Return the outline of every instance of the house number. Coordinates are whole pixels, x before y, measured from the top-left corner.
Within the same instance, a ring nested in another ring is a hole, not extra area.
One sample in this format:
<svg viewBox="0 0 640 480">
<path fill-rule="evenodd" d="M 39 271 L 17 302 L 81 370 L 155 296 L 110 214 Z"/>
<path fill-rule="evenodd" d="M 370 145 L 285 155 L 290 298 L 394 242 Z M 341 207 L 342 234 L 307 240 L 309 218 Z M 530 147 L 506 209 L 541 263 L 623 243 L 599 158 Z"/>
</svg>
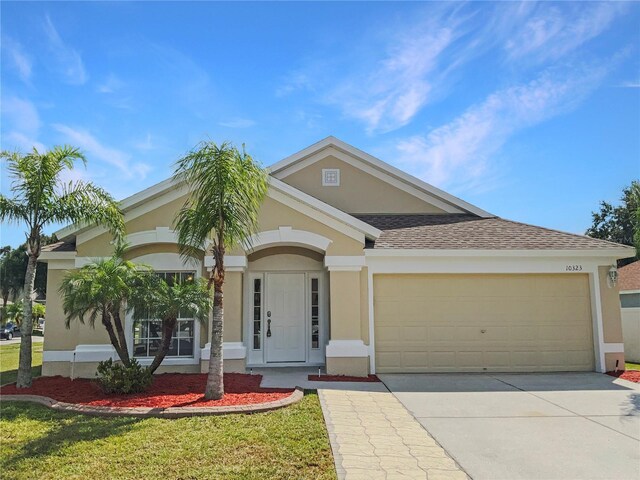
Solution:
<svg viewBox="0 0 640 480">
<path fill-rule="evenodd" d="M 583 270 L 583 269 L 582 265 L 567 265 L 566 267 L 566 271 L 573 272 L 578 272 Z"/>
</svg>

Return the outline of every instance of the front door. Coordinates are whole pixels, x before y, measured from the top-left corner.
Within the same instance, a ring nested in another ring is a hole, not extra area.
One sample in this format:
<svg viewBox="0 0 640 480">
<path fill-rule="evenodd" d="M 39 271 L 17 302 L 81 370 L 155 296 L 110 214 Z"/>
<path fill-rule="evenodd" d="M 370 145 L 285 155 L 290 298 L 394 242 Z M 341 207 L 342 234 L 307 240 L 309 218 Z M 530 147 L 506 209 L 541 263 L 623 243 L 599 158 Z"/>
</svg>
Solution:
<svg viewBox="0 0 640 480">
<path fill-rule="evenodd" d="M 266 349 L 267 362 L 302 362 L 306 361 L 305 338 L 305 309 L 304 305 L 305 275 L 301 273 L 268 273 L 267 278 L 266 293 L 267 297 L 266 306 L 266 320 L 267 326 L 265 343 Z"/>
</svg>

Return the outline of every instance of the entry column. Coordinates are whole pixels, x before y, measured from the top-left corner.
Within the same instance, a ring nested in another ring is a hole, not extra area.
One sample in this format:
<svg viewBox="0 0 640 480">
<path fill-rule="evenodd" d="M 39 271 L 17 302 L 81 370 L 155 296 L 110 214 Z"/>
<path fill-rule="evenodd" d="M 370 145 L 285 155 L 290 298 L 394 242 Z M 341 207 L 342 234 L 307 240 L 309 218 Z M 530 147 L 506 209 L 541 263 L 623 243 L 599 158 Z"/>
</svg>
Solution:
<svg viewBox="0 0 640 480">
<path fill-rule="evenodd" d="M 329 271 L 330 295 L 330 339 L 326 349 L 326 366 L 328 374 L 360 376 L 366 376 L 369 372 L 368 347 L 364 344 L 361 333 L 361 297 L 360 272 L 364 264 L 364 256 L 325 256 L 325 265 Z"/>
</svg>

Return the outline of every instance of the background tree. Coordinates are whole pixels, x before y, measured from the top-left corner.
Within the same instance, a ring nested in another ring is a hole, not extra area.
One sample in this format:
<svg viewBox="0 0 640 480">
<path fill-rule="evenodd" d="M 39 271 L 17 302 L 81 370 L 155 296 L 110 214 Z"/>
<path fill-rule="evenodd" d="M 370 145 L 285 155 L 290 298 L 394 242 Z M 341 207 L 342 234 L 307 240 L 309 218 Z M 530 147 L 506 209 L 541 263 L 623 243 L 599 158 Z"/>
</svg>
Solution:
<svg viewBox="0 0 640 480">
<path fill-rule="evenodd" d="M 14 301 L 21 296 L 24 285 L 25 275 L 28 262 L 27 247 L 26 243 L 14 249 L 7 245 L 0 250 L 0 294 L 2 298 L 2 307 L 6 307 L 8 300 Z M 39 261 L 36 268 L 36 273 L 34 283 L 34 290 L 38 297 L 46 298 L 47 265 Z M 47 245 L 57 241 L 55 236 L 42 235 L 42 244 Z"/>
<path fill-rule="evenodd" d="M 21 328 L 21 340 L 17 384 L 18 388 L 30 387 L 32 380 L 31 368 L 32 346 L 32 296 L 34 288 L 36 268 L 43 244 L 43 229 L 49 225 L 59 223 L 95 223 L 106 226 L 117 238 L 124 234 L 123 216 L 116 201 L 104 190 L 90 183 L 79 181 L 63 182 L 61 176 L 64 171 L 72 169 L 76 161 L 86 162 L 84 155 L 77 149 L 69 146 L 59 146 L 41 153 L 35 148 L 28 153 L 1 151 L 0 159 L 7 161 L 7 171 L 12 181 L 11 186 L 12 198 L 0 194 L 0 221 L 23 225 L 26 229 L 26 251 L 28 259 L 23 288 L 24 304 L 24 317 Z"/>
<path fill-rule="evenodd" d="M 112 257 L 105 259 L 100 259 L 86 265 L 77 270 L 68 272 L 63 279 L 59 291 L 63 298 L 63 309 L 66 316 L 66 327 L 70 329 L 70 324 L 75 318 L 83 324 L 88 319 L 90 327 L 95 328 L 95 321 L 99 318 L 102 324 L 107 331 L 110 341 L 123 364 L 129 367 L 130 361 L 123 320 L 120 314 L 127 308 L 132 308 L 126 302 L 133 296 L 135 289 L 141 289 L 146 292 L 150 291 L 146 287 L 150 274 L 149 268 L 123 259 L 124 246 L 119 246 Z"/>
<path fill-rule="evenodd" d="M 24 314 L 23 308 L 23 301 L 24 300 L 20 299 L 2 308 L 5 310 L 5 317 L 6 321 L 10 321 L 15 323 L 21 326 Z M 32 303 L 32 314 L 33 318 L 41 318 L 45 317 L 46 309 L 44 305 L 37 303 Z"/>
<path fill-rule="evenodd" d="M 586 231 L 586 235 L 597 238 L 636 247 L 636 257 L 617 261 L 619 267 L 637 260 L 640 249 L 640 181 L 634 180 L 630 186 L 624 188 L 619 206 L 614 206 L 606 201 L 600 201 L 600 210 L 592 213 L 593 221 L 592 226 Z"/>
<path fill-rule="evenodd" d="M 150 281 L 145 282 L 145 288 L 134 289 L 129 307 L 133 310 L 134 320 L 155 319 L 161 320 L 161 340 L 160 347 L 149 367 L 149 373 L 153 374 L 160 365 L 169 351 L 173 335 L 180 315 L 191 317 L 195 320 L 203 323 L 207 321 L 211 307 L 211 296 L 205 280 L 196 281 L 196 280 L 181 282 L 177 280 L 170 283 L 155 275 L 151 275 Z"/>
<path fill-rule="evenodd" d="M 206 399 L 221 399 L 224 393 L 222 347 L 223 339 L 223 287 L 225 279 L 224 257 L 226 250 L 244 244 L 250 236 L 258 231 L 258 213 L 268 189 L 268 178 L 265 170 L 254 161 L 251 156 L 226 142 L 219 145 L 209 141 L 199 144 L 185 156 L 177 161 L 174 176 L 177 181 L 184 182 L 189 186 L 191 194 L 183 207 L 178 213 L 176 223 L 180 250 L 183 256 L 190 258 L 199 255 L 207 240 L 211 240 L 206 252 L 213 256 L 215 264 L 210 273 L 207 288 L 214 287 L 214 299 L 211 335 L 211 350 L 205 395 Z"/>
</svg>

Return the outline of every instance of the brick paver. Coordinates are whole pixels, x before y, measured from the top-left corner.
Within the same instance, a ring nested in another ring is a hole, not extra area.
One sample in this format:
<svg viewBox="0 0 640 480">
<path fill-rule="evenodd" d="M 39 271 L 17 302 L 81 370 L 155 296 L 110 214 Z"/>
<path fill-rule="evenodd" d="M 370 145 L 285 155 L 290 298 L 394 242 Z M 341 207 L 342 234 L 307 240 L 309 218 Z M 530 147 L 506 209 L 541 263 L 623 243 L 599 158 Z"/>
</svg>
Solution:
<svg viewBox="0 0 640 480">
<path fill-rule="evenodd" d="M 449 480 L 468 480 L 468 476 L 391 393 L 378 391 L 333 390 L 319 389 L 319 396 L 329 435 L 339 479 L 352 480 L 400 479 Z"/>
</svg>

